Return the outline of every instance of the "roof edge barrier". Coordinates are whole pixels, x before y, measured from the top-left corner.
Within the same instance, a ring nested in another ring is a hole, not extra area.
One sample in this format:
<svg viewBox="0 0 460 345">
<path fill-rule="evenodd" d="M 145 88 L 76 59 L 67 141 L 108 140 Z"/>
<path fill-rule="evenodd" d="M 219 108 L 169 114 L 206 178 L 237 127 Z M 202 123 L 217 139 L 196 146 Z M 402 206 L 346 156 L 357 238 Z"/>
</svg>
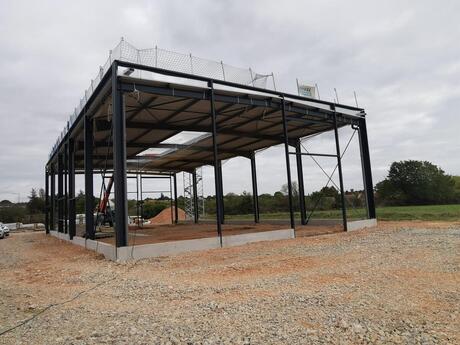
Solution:
<svg viewBox="0 0 460 345">
<path fill-rule="evenodd" d="M 160 80 L 165 77 L 170 76 L 196 81 L 207 82 L 211 80 L 218 85 L 222 85 L 226 88 L 236 88 L 232 91 L 244 90 L 247 94 L 248 91 L 268 97 L 281 98 L 285 97 L 294 102 L 311 102 L 316 106 L 323 103 L 326 107 L 333 105 L 348 112 L 355 111 L 359 114 L 346 114 L 350 116 L 359 116 L 365 112 L 362 108 L 353 107 L 276 91 L 273 73 L 267 74 L 256 73 L 250 68 L 245 69 L 236 67 L 219 62 L 195 57 L 191 54 L 183 54 L 158 48 L 138 49 L 122 38 L 116 47 L 109 51 L 109 56 L 104 65 L 100 66 L 97 74 L 91 81 L 90 86 L 85 91 L 83 96 L 66 123 L 66 125 L 53 146 L 49 156 L 50 161 L 61 145 L 61 144 L 73 130 L 77 122 L 87 110 L 111 74 L 110 70 L 116 60 L 119 67 L 131 68 L 129 75 L 116 73 L 122 76 L 132 78 L 147 79 Z M 273 84 L 268 83 L 271 77 Z M 325 111 L 331 110 L 325 107 Z"/>
</svg>

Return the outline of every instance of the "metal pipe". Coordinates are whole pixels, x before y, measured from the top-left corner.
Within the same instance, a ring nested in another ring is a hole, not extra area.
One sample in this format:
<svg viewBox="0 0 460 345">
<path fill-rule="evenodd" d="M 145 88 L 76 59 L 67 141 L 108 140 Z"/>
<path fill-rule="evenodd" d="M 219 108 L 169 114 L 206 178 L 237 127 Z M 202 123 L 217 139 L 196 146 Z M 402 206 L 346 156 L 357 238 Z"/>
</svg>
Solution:
<svg viewBox="0 0 460 345">
<path fill-rule="evenodd" d="M 112 95 L 113 147 L 114 179 L 115 203 L 115 225 L 116 247 L 128 246 L 128 219 L 126 166 L 126 126 L 124 105 L 123 98 L 123 94 L 118 87 L 117 63 L 115 62 L 112 67 Z"/>
<path fill-rule="evenodd" d="M 306 215 L 305 196 L 304 189 L 303 168 L 302 157 L 301 146 L 301 142 L 299 138 L 296 142 L 296 159 L 297 167 L 299 195 L 299 204 L 301 219 L 301 224 L 304 225 L 306 224 Z"/>
<path fill-rule="evenodd" d="M 215 190 L 216 192 L 216 216 L 217 230 L 221 247 L 222 245 L 222 237 L 221 214 L 221 199 L 219 183 L 218 153 L 217 136 L 217 124 L 215 108 L 214 95 L 214 91 L 213 82 L 209 80 L 208 84 L 210 95 L 210 106 L 211 112 L 212 130 L 214 167 Z"/>
<path fill-rule="evenodd" d="M 295 229 L 294 212 L 293 210 L 292 193 L 291 172 L 290 169 L 289 142 L 287 125 L 286 120 L 285 99 L 284 101 L 284 97 L 281 101 L 282 111 L 282 121 L 283 127 L 284 143 L 285 149 L 286 169 L 287 173 L 288 193 L 289 208 L 290 216 L 290 224 L 292 229 Z"/>
<path fill-rule="evenodd" d="M 334 111 L 334 117 L 333 115 L 334 123 L 334 131 L 336 148 L 337 156 L 337 163 L 339 178 L 340 194 L 341 198 L 342 214 L 344 231 L 347 231 L 347 220 L 345 200 L 342 169 L 341 160 L 341 155 L 339 139 L 337 123 L 337 115 L 335 111 L 335 107 L 331 107 Z"/>
</svg>

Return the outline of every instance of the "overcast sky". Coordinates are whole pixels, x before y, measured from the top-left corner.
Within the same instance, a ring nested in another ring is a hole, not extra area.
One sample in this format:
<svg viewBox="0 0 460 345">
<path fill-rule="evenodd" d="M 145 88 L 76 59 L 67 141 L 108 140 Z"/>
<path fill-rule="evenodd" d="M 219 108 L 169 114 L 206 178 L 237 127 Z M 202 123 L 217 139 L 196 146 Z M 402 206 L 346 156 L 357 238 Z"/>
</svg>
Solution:
<svg viewBox="0 0 460 345">
<path fill-rule="evenodd" d="M 459 1 L 230 1 L 13 1 L 1 0 L 0 5 L 0 199 L 24 200 L 32 187 L 43 187 L 43 170 L 51 147 L 90 81 L 122 36 L 138 48 L 159 47 L 216 60 L 262 72 L 274 72 L 278 89 L 295 93 L 295 77 L 318 84 L 321 98 L 333 100 L 333 87 L 337 89 L 340 102 L 354 105 L 353 90 L 357 92 L 359 105 L 366 108 L 374 183 L 384 178 L 391 162 L 408 159 L 428 160 L 440 166 L 449 174 L 460 175 L 459 151 L 460 147 L 460 48 Z M 275 192 L 286 180 L 283 151 L 278 147 L 257 154 L 260 192 Z M 251 189 L 249 160 L 241 158 L 224 163 L 224 192 L 238 192 Z M 356 136 L 344 160 L 346 189 L 362 187 Z M 328 180 L 307 156 L 305 161 L 305 184 L 308 192 L 322 187 Z M 333 152 L 334 146 L 330 134 L 306 144 L 314 152 Z M 205 191 L 212 194 L 212 169 L 204 169 Z M 335 165 L 330 159 L 319 161 L 329 173 Z M 340 132 L 343 148 L 351 135 L 349 129 Z"/>
</svg>

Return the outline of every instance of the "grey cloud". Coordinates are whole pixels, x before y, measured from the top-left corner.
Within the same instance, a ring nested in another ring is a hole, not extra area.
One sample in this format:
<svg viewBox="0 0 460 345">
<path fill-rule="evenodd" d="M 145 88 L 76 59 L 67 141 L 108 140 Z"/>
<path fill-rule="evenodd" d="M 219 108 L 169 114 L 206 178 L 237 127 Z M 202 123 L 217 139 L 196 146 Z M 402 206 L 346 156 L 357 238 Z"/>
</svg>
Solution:
<svg viewBox="0 0 460 345">
<path fill-rule="evenodd" d="M 389 1 L 381 2 L 359 1 L 223 1 L 99 1 L 59 2 L 1 1 L 0 6 L 0 68 L 2 79 L 0 86 L 0 197 L 14 199 L 10 193 L 13 188 L 25 196 L 31 187 L 43 186 L 43 168 L 51 146 L 98 69 L 122 35 L 137 47 L 157 46 L 244 67 L 251 67 L 260 72 L 275 72 L 278 88 L 295 93 L 295 77 L 319 83 L 321 97 L 332 100 L 333 88 L 337 88 L 341 102 L 354 104 L 353 90 L 357 91 L 359 103 L 366 108 L 375 181 L 382 180 L 391 161 L 411 158 L 433 161 L 451 174 L 460 174 L 458 161 L 460 118 L 457 111 L 460 105 L 460 48 L 459 3 L 455 1 L 434 2 L 430 1 Z M 258 154 L 257 160 L 261 192 L 274 192 L 286 181 L 282 148 L 276 147 Z M 225 192 L 250 190 L 249 163 L 244 159 L 236 159 L 224 165 Z M 345 158 L 344 170 L 346 188 L 358 188 L 362 185 L 357 143 L 355 139 Z M 305 159 L 305 181 L 308 192 L 319 188 L 328 180 L 311 160 Z M 307 145 L 313 151 L 334 151 L 331 135 L 312 139 Z M 212 169 L 205 168 L 206 193 L 213 193 Z M 341 130 L 341 142 L 343 148 L 351 134 L 351 130 Z M 321 160 L 328 173 L 334 168 L 334 161 Z"/>
</svg>

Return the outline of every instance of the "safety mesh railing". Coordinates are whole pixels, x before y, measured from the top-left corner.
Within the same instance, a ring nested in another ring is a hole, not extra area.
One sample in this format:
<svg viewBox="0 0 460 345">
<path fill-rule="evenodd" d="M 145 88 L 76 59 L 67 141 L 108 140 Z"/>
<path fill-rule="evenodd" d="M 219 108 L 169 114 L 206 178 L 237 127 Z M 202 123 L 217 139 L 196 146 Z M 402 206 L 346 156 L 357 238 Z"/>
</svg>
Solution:
<svg viewBox="0 0 460 345">
<path fill-rule="evenodd" d="M 109 57 L 103 66 L 100 66 L 98 73 L 91 81 L 90 85 L 84 94 L 78 105 L 70 116 L 65 127 L 59 136 L 50 153 L 50 157 L 54 154 L 64 137 L 86 105 L 88 101 L 114 60 L 129 62 L 147 66 L 179 72 L 219 80 L 231 82 L 242 85 L 247 85 L 266 89 L 275 90 L 275 83 L 273 73 L 267 74 L 254 73 L 251 68 L 245 69 L 236 67 L 219 62 L 196 57 L 189 54 L 183 54 L 158 48 L 138 49 L 123 39 L 121 39 L 120 43 L 109 53 Z M 143 78 L 142 71 L 138 69 L 133 76 Z"/>
</svg>

